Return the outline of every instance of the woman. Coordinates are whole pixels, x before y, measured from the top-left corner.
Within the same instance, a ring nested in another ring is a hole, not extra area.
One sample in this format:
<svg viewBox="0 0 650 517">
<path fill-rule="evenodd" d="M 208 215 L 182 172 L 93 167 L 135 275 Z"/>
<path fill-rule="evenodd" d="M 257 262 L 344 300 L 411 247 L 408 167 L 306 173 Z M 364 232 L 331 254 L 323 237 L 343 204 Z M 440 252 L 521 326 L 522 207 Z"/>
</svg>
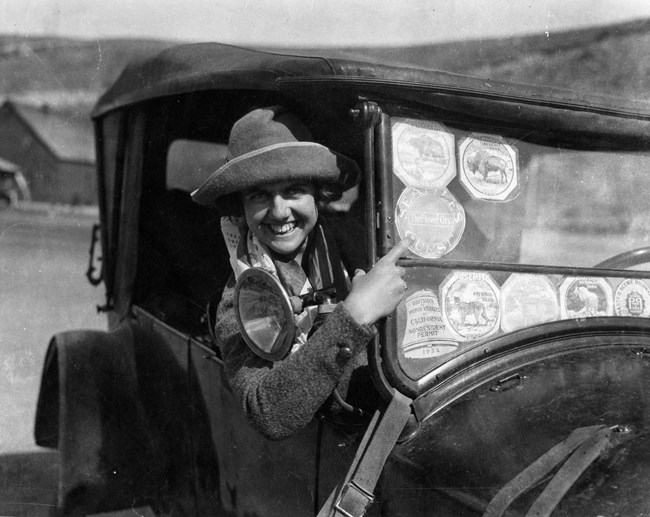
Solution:
<svg viewBox="0 0 650 517">
<path fill-rule="evenodd" d="M 229 160 L 208 178 L 192 196 L 197 203 L 232 207 L 232 212 L 243 212 L 245 222 L 239 241 L 231 234 L 226 238 L 233 250 L 231 260 L 235 275 L 227 285 L 217 312 L 216 336 L 221 349 L 227 379 L 254 427 L 271 440 L 286 438 L 307 425 L 321 406 L 335 413 L 341 409 L 340 396 L 345 397 L 356 370 L 364 365 L 363 350 L 375 333 L 374 323 L 394 311 L 406 289 L 403 269 L 396 265 L 396 260 L 408 247 L 410 240 L 402 241 L 366 274 L 360 269 L 347 271 L 353 260 L 344 265 L 339 257 L 350 257 L 350 249 L 338 251 L 335 239 L 318 209 L 319 202 L 337 200 L 343 191 L 359 183 L 360 173 L 356 162 L 312 141 L 309 131 L 296 117 L 281 107 L 276 106 L 252 111 L 236 122 L 232 129 L 229 142 Z M 239 332 L 233 302 L 235 276 L 248 267 L 263 267 L 278 277 L 290 295 L 297 296 L 311 290 L 336 285 L 338 299 L 344 299 L 317 330 L 310 334 L 311 319 L 306 310 L 296 317 L 298 339 L 286 357 L 274 362 L 259 357 L 248 347 Z"/>
</svg>

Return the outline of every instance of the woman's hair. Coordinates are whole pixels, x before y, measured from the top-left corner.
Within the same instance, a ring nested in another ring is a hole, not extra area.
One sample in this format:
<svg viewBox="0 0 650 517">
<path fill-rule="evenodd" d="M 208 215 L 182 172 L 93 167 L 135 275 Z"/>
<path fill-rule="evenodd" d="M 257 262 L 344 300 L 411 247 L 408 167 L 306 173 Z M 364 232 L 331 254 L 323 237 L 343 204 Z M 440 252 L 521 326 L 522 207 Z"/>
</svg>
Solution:
<svg viewBox="0 0 650 517">
<path fill-rule="evenodd" d="M 322 208 L 323 206 L 338 200 L 342 198 L 343 191 L 342 187 L 338 184 L 334 183 L 315 183 L 316 190 L 316 202 L 318 207 Z"/>
<path fill-rule="evenodd" d="M 328 204 L 341 199 L 343 192 L 342 187 L 335 183 L 330 183 L 314 182 L 316 203 L 319 209 L 323 209 Z M 242 196 L 242 192 L 234 192 L 234 193 L 223 196 L 216 200 L 215 207 L 222 216 L 232 216 L 239 217 L 244 215 Z"/>
</svg>

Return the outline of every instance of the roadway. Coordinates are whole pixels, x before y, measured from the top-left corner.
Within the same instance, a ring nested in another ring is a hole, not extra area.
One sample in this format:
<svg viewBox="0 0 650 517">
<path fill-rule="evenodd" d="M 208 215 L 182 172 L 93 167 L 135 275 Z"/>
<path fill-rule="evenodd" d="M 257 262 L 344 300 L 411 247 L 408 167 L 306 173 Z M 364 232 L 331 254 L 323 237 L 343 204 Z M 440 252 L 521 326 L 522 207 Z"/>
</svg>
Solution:
<svg viewBox="0 0 650 517">
<path fill-rule="evenodd" d="M 103 303 L 103 288 L 90 286 L 85 277 L 92 224 L 98 219 L 96 210 L 61 208 L 34 205 L 0 211 L 0 515 L 48 515 L 55 501 L 57 469 L 56 455 L 35 445 L 33 434 L 34 419 L 42 366 L 50 337 L 58 331 L 76 328 L 106 329 L 106 317 L 97 314 L 96 306 Z"/>
</svg>

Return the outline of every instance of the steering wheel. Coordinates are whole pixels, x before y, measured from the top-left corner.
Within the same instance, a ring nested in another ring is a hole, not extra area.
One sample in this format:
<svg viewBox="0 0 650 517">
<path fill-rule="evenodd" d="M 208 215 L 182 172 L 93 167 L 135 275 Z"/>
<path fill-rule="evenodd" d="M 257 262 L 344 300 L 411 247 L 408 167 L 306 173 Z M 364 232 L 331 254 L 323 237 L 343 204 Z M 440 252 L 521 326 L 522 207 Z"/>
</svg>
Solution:
<svg viewBox="0 0 650 517">
<path fill-rule="evenodd" d="M 611 269 L 625 269 L 634 266 L 646 263 L 650 263 L 650 247 L 644 247 L 627 251 L 609 258 L 599 263 L 595 266 L 596 268 Z"/>
</svg>

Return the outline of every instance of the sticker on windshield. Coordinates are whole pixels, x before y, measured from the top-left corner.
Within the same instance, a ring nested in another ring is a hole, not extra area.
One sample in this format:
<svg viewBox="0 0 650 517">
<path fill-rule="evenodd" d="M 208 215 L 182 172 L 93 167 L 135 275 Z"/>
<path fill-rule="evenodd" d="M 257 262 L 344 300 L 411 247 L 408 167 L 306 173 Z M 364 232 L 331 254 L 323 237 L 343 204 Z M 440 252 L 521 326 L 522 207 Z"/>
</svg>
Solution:
<svg viewBox="0 0 650 517">
<path fill-rule="evenodd" d="M 457 245 L 461 238 L 465 227 L 465 213 L 463 207 L 447 189 L 426 190 L 406 188 L 399 197 L 395 211 L 395 217 L 397 229 L 401 238 L 412 235 L 414 240 L 409 249 L 418 256 L 425 258 L 436 259 L 448 253 Z"/>
<path fill-rule="evenodd" d="M 474 198 L 483 200 L 504 201 L 514 198 L 519 191 L 520 181 L 517 149 L 504 141 L 502 137 L 495 135 L 472 133 L 459 144 L 459 158 L 460 162 L 459 179 L 461 183 Z"/>
<path fill-rule="evenodd" d="M 645 281 L 640 279 L 625 279 L 620 283 L 615 292 L 614 301 L 615 314 L 619 316 L 650 317 L 650 289 Z"/>
<path fill-rule="evenodd" d="M 561 317 L 564 319 L 574 319 L 601 316 L 613 316 L 613 296 L 611 287 L 604 278 L 580 277 L 569 277 L 560 285 L 560 297 Z"/>
<path fill-rule="evenodd" d="M 404 303 L 406 313 L 405 326 L 402 345 L 404 356 L 410 359 L 426 359 L 451 353 L 457 349 L 458 344 L 446 327 L 442 314 L 437 294 L 431 290 L 424 289 L 417 291 L 406 299 Z"/>
<path fill-rule="evenodd" d="M 422 188 L 443 188 L 456 176 L 455 136 L 441 124 L 430 121 L 400 118 L 392 118 L 392 141 L 393 171 L 407 187 Z"/>
<path fill-rule="evenodd" d="M 501 327 L 504 332 L 511 332 L 518 329 L 528 327 L 547 322 L 557 320 L 559 316 L 559 305 L 556 290 L 547 276 L 539 275 L 513 273 L 501 288 Z"/>
<path fill-rule="evenodd" d="M 448 329 L 461 341 L 471 341 L 489 337 L 499 330 L 500 321 L 499 298 L 499 288 L 492 278 L 488 273 L 466 271 L 457 271 L 448 276 L 441 286 L 440 290 L 443 318 Z"/>
</svg>

